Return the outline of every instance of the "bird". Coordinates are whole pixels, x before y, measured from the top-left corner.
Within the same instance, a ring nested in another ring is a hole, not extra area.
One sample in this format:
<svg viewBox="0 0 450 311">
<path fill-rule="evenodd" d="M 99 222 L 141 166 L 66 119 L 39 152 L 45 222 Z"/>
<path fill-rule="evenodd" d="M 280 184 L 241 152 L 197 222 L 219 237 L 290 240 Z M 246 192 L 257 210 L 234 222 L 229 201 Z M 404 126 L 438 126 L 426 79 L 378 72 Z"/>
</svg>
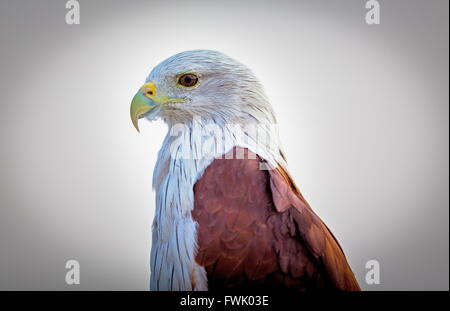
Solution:
<svg viewBox="0 0 450 311">
<path fill-rule="evenodd" d="M 179 291 L 216 291 L 238 289 L 310 291 L 321 290 L 344 291 L 358 291 L 360 287 L 340 245 L 332 233 L 307 202 L 288 171 L 286 158 L 281 147 L 275 114 L 261 83 L 249 67 L 219 51 L 200 49 L 181 52 L 168 58 L 153 68 L 131 101 L 130 114 L 133 125 L 139 132 L 139 119 L 162 120 L 168 128 L 153 171 L 153 186 L 156 196 L 155 213 L 152 226 L 152 241 L 150 255 L 150 290 Z"/>
</svg>

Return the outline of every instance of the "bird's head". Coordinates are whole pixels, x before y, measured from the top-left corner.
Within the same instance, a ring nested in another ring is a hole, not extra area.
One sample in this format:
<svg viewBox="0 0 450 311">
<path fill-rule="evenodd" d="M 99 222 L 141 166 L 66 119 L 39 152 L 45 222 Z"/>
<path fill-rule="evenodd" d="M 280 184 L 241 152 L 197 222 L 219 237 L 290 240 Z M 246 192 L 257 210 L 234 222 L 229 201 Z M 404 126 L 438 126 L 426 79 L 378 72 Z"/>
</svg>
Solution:
<svg viewBox="0 0 450 311">
<path fill-rule="evenodd" d="M 180 53 L 168 58 L 153 69 L 144 84 L 133 98 L 130 111 L 133 124 L 139 131 L 138 120 L 143 117 L 152 120 L 160 117 L 169 124 L 188 123 L 196 116 L 222 124 L 231 123 L 247 124 L 253 122 L 259 122 L 263 121 L 274 122 L 273 112 L 261 86 L 254 74 L 246 66 L 219 52 L 207 50 L 194 50 Z"/>
</svg>

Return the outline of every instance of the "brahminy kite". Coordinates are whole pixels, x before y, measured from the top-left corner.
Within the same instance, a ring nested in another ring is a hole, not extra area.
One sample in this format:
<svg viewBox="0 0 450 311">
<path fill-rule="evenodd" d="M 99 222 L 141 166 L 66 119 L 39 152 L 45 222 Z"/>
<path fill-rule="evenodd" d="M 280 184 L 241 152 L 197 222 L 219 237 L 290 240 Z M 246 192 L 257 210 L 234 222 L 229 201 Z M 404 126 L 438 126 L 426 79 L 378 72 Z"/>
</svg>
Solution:
<svg viewBox="0 0 450 311">
<path fill-rule="evenodd" d="M 249 68 L 220 52 L 207 50 L 194 50 L 180 53 L 168 58 L 153 69 L 144 84 L 133 98 L 130 111 L 133 124 L 139 132 L 138 120 L 144 117 L 149 120 L 162 119 L 169 129 L 159 153 L 153 176 L 153 187 L 156 192 L 156 208 L 152 231 L 150 290 L 209 290 L 234 289 L 313 290 L 320 289 L 343 290 L 360 290 L 358 283 L 337 240 L 321 219 L 315 214 L 300 192 L 287 170 L 287 164 L 279 144 L 274 113 L 261 84 Z"/>
</svg>

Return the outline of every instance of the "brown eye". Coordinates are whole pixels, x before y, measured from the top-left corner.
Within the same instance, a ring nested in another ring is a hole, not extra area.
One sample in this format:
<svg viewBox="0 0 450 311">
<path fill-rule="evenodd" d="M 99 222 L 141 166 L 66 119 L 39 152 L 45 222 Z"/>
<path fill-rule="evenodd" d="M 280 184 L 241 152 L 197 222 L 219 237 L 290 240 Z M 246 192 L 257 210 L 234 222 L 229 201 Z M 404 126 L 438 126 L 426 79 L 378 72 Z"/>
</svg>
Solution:
<svg viewBox="0 0 450 311">
<path fill-rule="evenodd" d="M 198 77 L 194 74 L 188 73 L 190 74 L 185 74 L 181 75 L 178 79 L 178 84 L 184 87 L 194 87 L 198 82 Z"/>
</svg>

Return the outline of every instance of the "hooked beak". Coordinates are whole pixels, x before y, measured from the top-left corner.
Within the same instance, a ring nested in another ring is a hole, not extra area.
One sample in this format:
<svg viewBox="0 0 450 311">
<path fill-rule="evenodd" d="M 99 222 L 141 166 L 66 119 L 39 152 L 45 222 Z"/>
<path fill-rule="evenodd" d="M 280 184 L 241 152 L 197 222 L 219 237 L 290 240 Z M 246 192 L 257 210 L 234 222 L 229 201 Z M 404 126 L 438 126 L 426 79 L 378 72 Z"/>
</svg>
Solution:
<svg viewBox="0 0 450 311">
<path fill-rule="evenodd" d="M 133 98 L 130 108 L 130 113 L 131 119 L 135 128 L 139 131 L 138 120 L 143 117 L 153 109 L 161 105 L 171 103 L 181 103 L 186 101 L 182 98 L 175 98 L 162 94 L 157 94 L 155 83 L 150 81 L 144 84 L 136 94 Z"/>
<path fill-rule="evenodd" d="M 130 114 L 132 122 L 134 126 L 137 130 L 139 133 L 139 129 L 138 120 L 141 118 L 155 107 L 156 107 L 156 103 L 151 99 L 145 96 L 139 91 L 133 98 L 130 108 Z"/>
<path fill-rule="evenodd" d="M 158 105 L 153 98 L 156 94 L 155 86 L 153 82 L 148 82 L 142 86 L 138 92 L 134 95 L 130 108 L 130 115 L 132 122 L 134 126 L 137 130 L 139 132 L 138 120 Z"/>
</svg>

